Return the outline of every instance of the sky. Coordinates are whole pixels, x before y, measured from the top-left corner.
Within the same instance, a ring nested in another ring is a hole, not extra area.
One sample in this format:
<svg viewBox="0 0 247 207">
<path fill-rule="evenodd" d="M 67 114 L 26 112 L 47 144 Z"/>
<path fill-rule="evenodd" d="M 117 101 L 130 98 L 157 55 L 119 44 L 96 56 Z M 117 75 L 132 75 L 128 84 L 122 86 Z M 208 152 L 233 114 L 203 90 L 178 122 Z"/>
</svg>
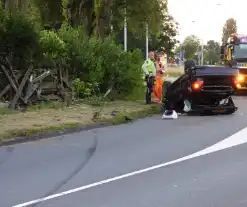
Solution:
<svg viewBox="0 0 247 207">
<path fill-rule="evenodd" d="M 224 24 L 228 18 L 233 18 L 237 21 L 238 33 L 247 35 L 247 0 L 168 0 L 168 6 L 169 12 L 175 19 L 179 24 L 179 36 L 176 38 L 182 42 L 186 36 L 193 34 L 201 38 L 205 42 L 211 40 L 221 41 L 222 31 Z M 216 5 L 220 3 L 222 5 Z"/>
</svg>

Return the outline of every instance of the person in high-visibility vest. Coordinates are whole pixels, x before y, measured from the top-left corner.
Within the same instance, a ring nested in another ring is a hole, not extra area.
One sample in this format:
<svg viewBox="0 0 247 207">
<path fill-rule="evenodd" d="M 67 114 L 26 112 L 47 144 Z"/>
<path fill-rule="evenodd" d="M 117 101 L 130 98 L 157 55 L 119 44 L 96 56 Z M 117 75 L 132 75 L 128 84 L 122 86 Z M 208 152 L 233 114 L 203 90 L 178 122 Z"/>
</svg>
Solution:
<svg viewBox="0 0 247 207">
<path fill-rule="evenodd" d="M 146 59 L 143 65 L 142 64 L 142 69 L 144 73 L 145 84 L 147 84 L 146 95 L 146 103 L 157 102 L 156 98 L 153 92 L 154 86 L 155 85 L 156 69 L 154 61 L 155 61 L 155 56 L 154 52 L 149 52 L 147 61 Z"/>
<path fill-rule="evenodd" d="M 144 73 L 145 76 L 156 76 L 156 71 L 155 62 L 154 64 L 155 57 L 154 52 L 149 52 L 148 57 L 147 61 L 146 59 L 145 61 L 143 65 L 142 64 L 142 69 Z"/>
</svg>

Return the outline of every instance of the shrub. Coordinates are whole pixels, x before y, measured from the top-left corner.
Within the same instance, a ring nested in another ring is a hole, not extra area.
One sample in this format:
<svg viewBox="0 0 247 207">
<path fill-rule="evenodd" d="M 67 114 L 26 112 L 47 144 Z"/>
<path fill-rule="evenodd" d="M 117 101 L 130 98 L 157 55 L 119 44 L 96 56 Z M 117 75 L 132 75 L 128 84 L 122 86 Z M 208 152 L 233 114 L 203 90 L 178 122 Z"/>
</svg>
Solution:
<svg viewBox="0 0 247 207">
<path fill-rule="evenodd" d="M 0 53 L 10 60 L 14 68 L 19 69 L 24 69 L 38 56 L 39 52 L 38 34 L 35 30 L 33 22 L 31 22 L 25 14 L 19 13 L 11 14 L 7 12 L 0 8 Z"/>
<path fill-rule="evenodd" d="M 84 35 L 81 28 L 77 29 L 72 29 L 67 27 L 62 29 L 59 33 L 59 35 L 67 45 L 69 53 L 69 59 L 70 65 L 74 72 L 74 79 L 79 78 L 79 80 L 88 83 L 98 83 L 101 93 L 105 93 L 109 87 L 113 86 L 114 95 L 115 93 L 118 96 L 125 96 L 128 94 L 135 92 L 136 88 L 142 87 L 143 83 L 141 79 L 141 67 L 143 60 L 142 54 L 138 49 L 133 52 L 124 52 L 122 47 L 116 44 L 113 40 L 109 38 L 102 40 L 94 38 L 89 38 Z"/>
<path fill-rule="evenodd" d="M 135 50 L 132 52 L 123 52 L 120 58 L 121 62 L 119 62 L 118 73 L 119 73 L 117 77 L 116 83 L 114 89 L 118 91 L 123 97 L 133 94 L 135 94 L 138 89 L 139 91 L 139 88 L 143 88 L 142 72 L 141 67 L 143 60 L 142 54 L 140 50 Z"/>
<path fill-rule="evenodd" d="M 67 26 L 63 26 L 60 31 L 36 31 L 34 23 L 25 14 L 21 13 L 11 14 L 0 8 L 0 54 L 6 56 L 11 63 L 14 69 L 26 69 L 30 64 L 41 63 L 44 67 L 44 63 L 49 67 L 56 67 L 59 65 L 63 67 L 71 67 L 70 74 L 73 81 L 73 87 L 79 98 L 83 98 L 98 95 L 98 92 L 104 93 L 110 88 L 112 88 L 111 98 L 122 98 L 136 93 L 141 88 L 143 88 L 143 81 L 141 77 L 141 67 L 143 60 L 142 54 L 140 50 L 136 50 L 132 52 L 124 52 L 122 46 L 117 44 L 112 38 L 107 38 L 103 40 L 92 37 L 90 38 L 86 36 L 82 27 L 76 28 L 75 29 Z"/>
<path fill-rule="evenodd" d="M 78 78 L 76 78 L 72 83 L 74 91 L 76 92 L 77 96 L 77 98 L 88 98 L 88 97 L 96 94 L 97 92 L 97 83 L 91 83 L 82 81 Z"/>
<path fill-rule="evenodd" d="M 68 53 L 67 55 L 68 52 L 66 43 L 59 37 L 55 31 L 49 31 L 44 30 L 40 32 L 39 44 L 40 42 L 42 56 L 47 65 L 55 66 L 57 64 L 61 64 L 65 65 L 66 64 L 68 59 L 67 60 Z"/>
<path fill-rule="evenodd" d="M 68 64 L 71 69 L 70 71 L 70 75 L 71 79 L 74 79 L 79 78 L 79 79 L 84 81 L 88 81 L 86 73 L 82 74 L 84 61 L 84 51 L 86 50 L 85 45 L 88 39 L 84 34 L 83 32 L 83 28 L 80 27 L 76 29 L 74 29 L 70 27 L 65 25 L 59 30 L 58 34 L 61 39 L 65 42 L 67 48 Z"/>
</svg>

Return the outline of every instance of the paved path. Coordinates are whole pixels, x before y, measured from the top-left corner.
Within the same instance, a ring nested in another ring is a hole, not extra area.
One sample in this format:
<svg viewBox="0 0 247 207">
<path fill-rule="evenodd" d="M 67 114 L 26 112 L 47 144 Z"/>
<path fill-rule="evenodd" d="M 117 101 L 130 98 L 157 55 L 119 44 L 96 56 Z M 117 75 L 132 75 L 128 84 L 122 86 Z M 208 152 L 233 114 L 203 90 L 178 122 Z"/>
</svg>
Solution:
<svg viewBox="0 0 247 207">
<path fill-rule="evenodd" d="M 160 115 L 140 120 L 134 123 L 100 129 L 58 137 L 40 141 L 0 148 L 0 207 L 6 207 L 14 206 L 19 207 L 29 206 L 48 207 L 137 207 L 209 207 L 213 206 L 220 207 L 247 207 L 247 147 L 245 143 L 247 139 L 247 129 L 243 129 L 247 126 L 247 97 L 236 97 L 236 101 L 240 109 L 236 114 L 227 116 L 195 117 L 182 116 L 177 120 L 161 120 Z"/>
</svg>

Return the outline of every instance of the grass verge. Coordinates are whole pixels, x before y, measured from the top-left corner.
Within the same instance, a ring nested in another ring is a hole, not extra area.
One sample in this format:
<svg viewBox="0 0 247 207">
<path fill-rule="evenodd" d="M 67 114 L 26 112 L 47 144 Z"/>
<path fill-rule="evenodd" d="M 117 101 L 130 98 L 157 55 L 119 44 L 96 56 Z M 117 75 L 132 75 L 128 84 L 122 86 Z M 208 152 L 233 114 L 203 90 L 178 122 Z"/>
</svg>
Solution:
<svg viewBox="0 0 247 207">
<path fill-rule="evenodd" d="M 168 75 L 172 77 L 178 77 L 182 75 L 183 75 L 184 71 L 183 72 L 183 68 L 173 67 L 169 67 L 171 68 L 167 68 L 166 76 L 167 75 Z"/>
<path fill-rule="evenodd" d="M 158 105 L 152 105 L 148 108 L 137 111 L 128 112 L 122 113 L 110 119 L 101 119 L 100 121 L 104 123 L 110 123 L 112 125 L 116 125 L 131 122 L 127 119 L 130 118 L 132 122 L 133 121 L 150 116 L 160 113 L 160 106 Z"/>
<path fill-rule="evenodd" d="M 0 117 L 0 145 L 3 145 L 8 142 L 17 143 L 46 137 L 53 136 L 84 130 L 101 127 L 101 122 L 108 126 L 113 125 L 122 124 L 130 121 L 125 117 L 131 118 L 131 122 L 139 118 L 143 118 L 160 112 L 160 105 L 145 105 L 143 101 L 139 102 L 122 101 L 120 102 L 115 102 L 107 104 L 101 114 L 102 114 L 96 121 L 92 121 L 92 117 L 94 113 L 99 108 L 80 104 L 76 106 L 65 108 L 56 109 L 52 108 L 46 109 L 41 109 L 37 111 L 28 111 L 24 113 L 6 114 Z M 111 116 L 113 111 L 117 112 L 115 116 Z"/>
<path fill-rule="evenodd" d="M 181 72 L 169 72 L 169 71 L 165 74 L 171 77 L 179 77 L 184 74 Z"/>
</svg>

